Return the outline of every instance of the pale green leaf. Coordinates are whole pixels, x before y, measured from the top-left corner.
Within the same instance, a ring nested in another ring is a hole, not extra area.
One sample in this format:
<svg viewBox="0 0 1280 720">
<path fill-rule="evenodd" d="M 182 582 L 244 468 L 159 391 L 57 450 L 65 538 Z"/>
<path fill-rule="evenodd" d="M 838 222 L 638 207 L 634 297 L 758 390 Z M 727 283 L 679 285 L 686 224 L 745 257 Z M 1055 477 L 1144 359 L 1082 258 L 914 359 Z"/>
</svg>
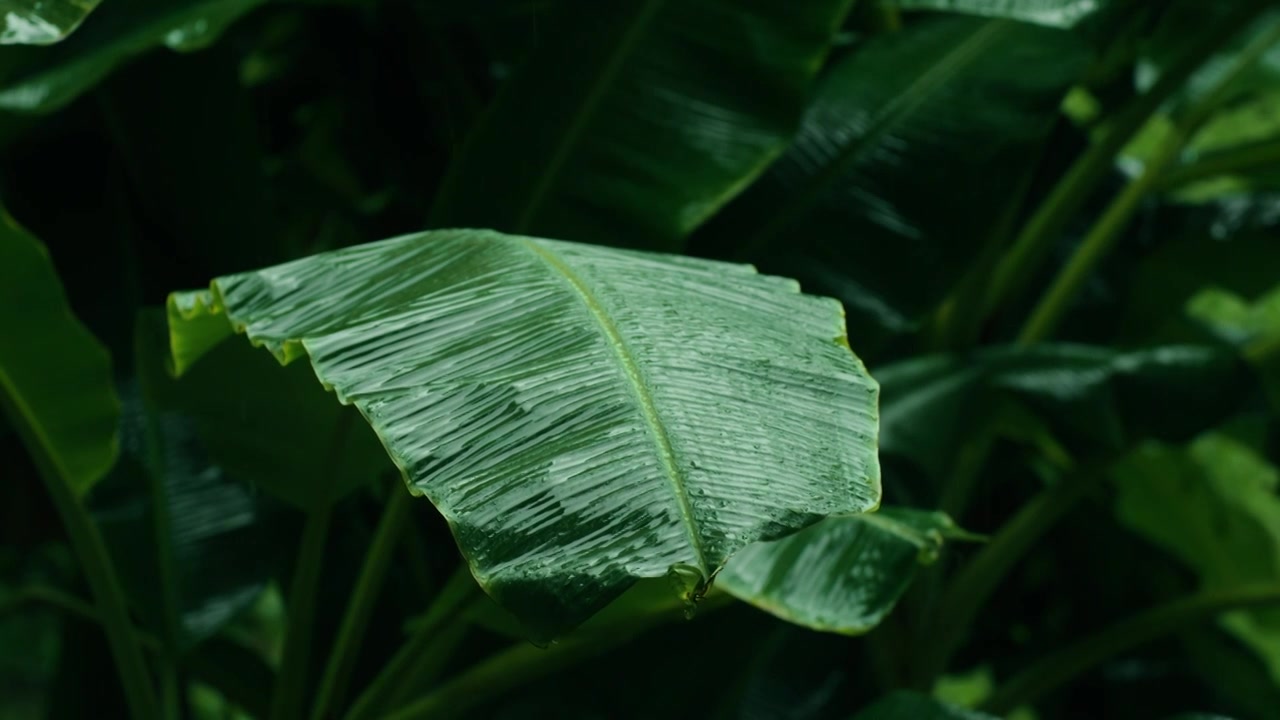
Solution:
<svg viewBox="0 0 1280 720">
<path fill-rule="evenodd" d="M 735 555 L 718 577 L 716 584 L 730 594 L 786 620 L 818 630 L 854 635 L 869 631 L 887 615 L 910 584 L 919 565 L 935 561 L 946 539 L 973 539 L 942 513 L 898 508 L 887 508 L 871 513 L 834 516 L 780 540 L 752 544 Z"/>
<path fill-rule="evenodd" d="M 538 636 L 554 635 L 579 623 L 641 578 L 675 575 L 693 596 L 734 553 L 757 540 L 781 537 L 826 515 L 868 510 L 879 501 L 879 472 L 875 446 L 877 386 L 850 351 L 837 302 L 800 294 L 794 281 L 759 275 L 745 266 L 476 231 L 436 231 L 364 245 L 213 281 L 211 299 L 233 327 L 286 362 L 306 355 L 321 382 L 367 417 L 415 493 L 425 494 L 444 514 L 481 585 Z M 177 315 L 175 346 L 188 347 L 181 338 L 210 306 L 196 302 Z"/>
<path fill-rule="evenodd" d="M 75 494 L 84 495 L 108 470 L 116 458 L 119 403 L 113 390 L 109 354 L 71 313 L 58 278 L 45 248 L 0 208 L 0 403 L 47 478 L 67 483 Z"/>
<path fill-rule="evenodd" d="M 46 45 L 60 41 L 76 29 L 83 20 L 99 4 L 100 0 L 0 0 L 0 15 L 3 19 L 3 24 L 0 28 L 0 45 L 15 44 L 27 44 Z"/>
</svg>

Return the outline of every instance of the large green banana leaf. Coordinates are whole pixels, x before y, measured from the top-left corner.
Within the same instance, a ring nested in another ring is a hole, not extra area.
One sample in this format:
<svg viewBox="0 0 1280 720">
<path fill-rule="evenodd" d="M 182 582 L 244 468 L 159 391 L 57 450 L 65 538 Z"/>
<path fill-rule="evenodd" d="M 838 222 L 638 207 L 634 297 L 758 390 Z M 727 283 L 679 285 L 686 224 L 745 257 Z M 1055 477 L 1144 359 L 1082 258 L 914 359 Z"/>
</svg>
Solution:
<svg viewBox="0 0 1280 720">
<path fill-rule="evenodd" d="M 106 76 L 118 65 L 138 53 L 163 45 L 175 50 L 194 50 L 208 45 L 232 22 L 266 0 L 130 0 L 112 3 L 91 15 L 77 32 L 65 41 L 47 49 L 0 49 L 0 110 L 28 112 L 49 112 L 65 105 Z"/>
<path fill-rule="evenodd" d="M 1111 0 L 890 0 L 895 5 L 904 9 L 941 11 L 999 18 L 1006 18 L 1060 28 L 1070 28 L 1090 17 L 1110 4 Z"/>
<path fill-rule="evenodd" d="M 0 45 L 13 44 L 50 44 L 61 40 L 74 31 L 89 13 L 99 4 L 100 0 L 0 0 L 0 13 L 3 17 L 3 24 L 0 28 Z"/>
<path fill-rule="evenodd" d="M 49 481 L 66 483 L 74 495 L 83 496 L 111 467 L 117 452 L 116 428 L 120 409 L 111 381 L 110 359 L 105 349 L 71 313 L 54 268 L 44 247 L 0 208 L 0 403 Z"/>
<path fill-rule="evenodd" d="M 937 18 L 866 42 L 833 67 L 823 80 L 789 151 L 694 240 L 708 252 L 756 261 L 766 270 L 799 278 L 807 290 L 839 297 L 850 313 L 850 327 L 880 327 L 896 333 L 911 331 L 948 291 L 981 247 L 999 232 L 1038 158 L 1039 149 L 1058 113 L 1061 97 L 1083 71 L 1087 55 L 1082 41 L 1071 33 L 1012 21 L 953 16 Z"/>
<path fill-rule="evenodd" d="M 717 585 L 727 592 L 784 619 L 814 629 L 852 635 L 864 633 L 876 626 L 891 610 L 908 587 L 918 566 L 935 561 L 946 539 L 973 539 L 942 513 L 898 508 L 886 508 L 870 513 L 833 516 L 783 539 L 751 545 L 736 554 L 717 578 Z"/>
<path fill-rule="evenodd" d="M 210 291 L 174 295 L 170 312 L 175 362 L 180 370 L 236 330 L 286 363 L 307 355 L 320 381 L 366 416 L 415 493 L 425 494 L 445 515 L 480 584 L 539 637 L 554 636 L 584 620 L 641 578 L 674 575 L 694 598 L 731 555 L 753 542 L 781 537 L 829 514 L 867 511 L 879 502 L 879 471 L 875 443 L 878 387 L 850 351 L 837 302 L 800 294 L 794 281 L 759 275 L 745 266 L 476 231 L 425 232 L 214 280 Z"/>
<path fill-rule="evenodd" d="M 564 3 L 547 36 L 568 39 L 543 43 L 502 89 L 451 168 L 435 207 L 432 224 L 439 227 L 493 227 L 499 230 L 618 245 L 670 249 L 761 172 L 792 137 L 813 79 L 850 4 L 849 0 L 679 0 L 623 0 L 606 3 Z"/>
</svg>

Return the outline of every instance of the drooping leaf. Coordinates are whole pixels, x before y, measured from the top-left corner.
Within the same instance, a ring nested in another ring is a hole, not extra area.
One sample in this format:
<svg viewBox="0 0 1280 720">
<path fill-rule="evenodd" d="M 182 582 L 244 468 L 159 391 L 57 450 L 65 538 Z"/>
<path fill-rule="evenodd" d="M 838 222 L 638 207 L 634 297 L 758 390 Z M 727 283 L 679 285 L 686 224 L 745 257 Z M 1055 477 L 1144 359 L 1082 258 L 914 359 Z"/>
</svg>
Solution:
<svg viewBox="0 0 1280 720">
<path fill-rule="evenodd" d="M 899 691 L 891 694 L 862 710 L 855 716 L 855 720 L 997 720 L 993 716 L 945 704 L 924 695 Z"/>
<path fill-rule="evenodd" d="M 319 380 L 367 417 L 415 493 L 425 494 L 448 519 L 478 581 L 537 636 L 553 636 L 581 622 L 640 578 L 675 575 L 695 594 L 734 552 L 757 540 L 780 537 L 828 514 L 865 511 L 879 501 L 879 475 L 875 447 L 877 386 L 849 350 L 837 303 L 799 294 L 795 282 L 757 274 L 750 267 L 476 231 L 437 231 L 322 254 L 265 270 L 216 279 L 210 292 L 175 297 L 172 319 L 175 347 L 184 347 L 189 320 L 205 346 L 210 338 L 207 314 L 223 314 L 227 334 L 238 330 L 285 362 L 308 356 Z"/>
<path fill-rule="evenodd" d="M 892 0 L 893 4 L 905 10 L 928 10 L 1016 20 L 1059 28 L 1071 28 L 1107 6 L 1110 0 Z"/>
<path fill-rule="evenodd" d="M 734 2 L 723 0 L 627 0 L 608 3 L 568 3 L 550 24 L 553 41 L 542 43 L 530 60 L 507 82 L 455 162 L 438 199 L 432 221 L 436 227 L 490 227 L 505 231 L 628 246 L 674 250 L 689 233 L 755 177 L 782 150 L 793 132 L 813 80 L 850 0 L 814 0 L 800 4 L 777 0 Z"/>
<path fill-rule="evenodd" d="M 1070 33 L 1006 20 L 944 17 L 870 40 L 834 66 L 822 81 L 793 146 L 765 175 L 709 225 L 701 237 L 706 252 L 753 260 L 769 271 L 798 277 L 808 291 L 832 295 L 844 301 L 854 327 L 864 324 L 897 333 L 909 331 L 951 289 L 959 273 L 998 228 L 1003 214 L 1015 204 L 1068 87 L 1080 77 L 1087 54 L 1081 41 Z"/>
<path fill-rule="evenodd" d="M 139 53 L 160 46 L 183 51 L 199 49 L 214 41 L 225 28 L 265 0 L 131 0 L 126 3 L 114 3 L 90 16 L 73 36 L 49 49 L 38 52 L 27 52 L 0 65 L 0 110 L 26 112 L 47 112 L 56 110 L 96 84 L 122 62 Z"/>
<path fill-rule="evenodd" d="M 0 208 L 0 405 L 45 474 L 67 484 L 75 495 L 83 496 L 114 462 L 117 450 L 116 429 L 120 407 L 112 386 L 110 358 L 94 337 L 72 316 L 53 265 L 44 247 Z"/>
<path fill-rule="evenodd" d="M 1118 489 L 1115 511 L 1123 524 L 1179 559 L 1197 574 L 1204 589 L 1227 589 L 1245 584 L 1275 582 L 1280 573 L 1280 473 L 1252 448 L 1224 435 L 1206 434 L 1185 448 L 1147 444 L 1118 463 L 1113 470 Z M 1222 626 L 1253 650 L 1266 662 L 1274 679 L 1280 680 L 1280 609 L 1260 609 L 1224 614 Z"/>
<path fill-rule="evenodd" d="M 829 517 L 814 525 L 779 540 L 752 544 L 735 555 L 718 577 L 717 584 L 728 593 L 788 621 L 818 630 L 854 635 L 870 631 L 891 611 L 914 577 L 918 565 L 934 562 L 947 539 L 972 539 L 942 513 L 898 508 L 883 508 L 875 512 Z"/>
<path fill-rule="evenodd" d="M 1 0 L 0 8 L 4 24 L 0 31 L 0 45 L 19 44 L 47 45 L 61 40 L 74 31 L 90 12 L 99 4 L 100 0 Z"/>
</svg>

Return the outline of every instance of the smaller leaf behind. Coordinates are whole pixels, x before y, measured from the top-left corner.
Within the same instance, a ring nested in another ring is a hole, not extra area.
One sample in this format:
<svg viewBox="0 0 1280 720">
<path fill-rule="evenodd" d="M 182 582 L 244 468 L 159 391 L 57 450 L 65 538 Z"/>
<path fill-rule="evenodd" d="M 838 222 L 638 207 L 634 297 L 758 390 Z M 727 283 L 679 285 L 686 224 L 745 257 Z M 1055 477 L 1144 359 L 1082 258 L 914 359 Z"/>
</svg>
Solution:
<svg viewBox="0 0 1280 720">
<path fill-rule="evenodd" d="M 732 558 L 718 577 L 717 585 L 732 595 L 788 621 L 818 630 L 854 635 L 867 632 L 878 624 L 891 610 L 908 587 L 919 565 L 933 563 L 946 540 L 973 540 L 978 538 L 957 528 L 953 521 L 942 513 L 900 508 L 884 508 L 867 514 L 832 516 L 783 539 L 750 545 Z"/>
</svg>

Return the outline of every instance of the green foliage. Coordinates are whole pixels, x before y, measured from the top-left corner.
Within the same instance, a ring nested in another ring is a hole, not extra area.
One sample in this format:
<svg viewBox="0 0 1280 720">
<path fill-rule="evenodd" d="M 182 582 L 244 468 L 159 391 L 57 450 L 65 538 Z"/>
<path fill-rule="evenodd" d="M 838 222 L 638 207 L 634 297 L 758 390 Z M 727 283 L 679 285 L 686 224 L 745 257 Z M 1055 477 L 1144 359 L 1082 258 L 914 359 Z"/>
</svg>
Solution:
<svg viewBox="0 0 1280 720">
<path fill-rule="evenodd" d="M 0 198 L 0 300 L 0 717 L 193 718 L 656 717 L 858 719 L 1270 718 L 1280 703 L 1280 62 L 1280 14 L 1268 0 L 484 0 L 0 0 Z"/>
</svg>

